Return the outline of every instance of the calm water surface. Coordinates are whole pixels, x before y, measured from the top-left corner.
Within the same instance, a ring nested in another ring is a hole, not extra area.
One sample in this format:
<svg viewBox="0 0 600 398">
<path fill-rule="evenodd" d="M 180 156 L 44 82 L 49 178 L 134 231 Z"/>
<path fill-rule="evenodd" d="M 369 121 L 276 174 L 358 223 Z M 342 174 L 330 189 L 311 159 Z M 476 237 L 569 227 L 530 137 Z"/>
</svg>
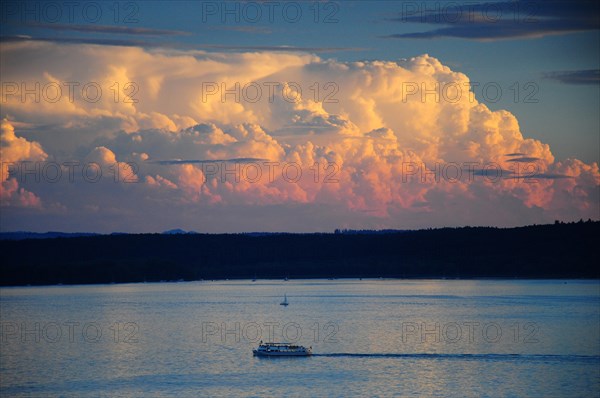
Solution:
<svg viewBox="0 0 600 398">
<path fill-rule="evenodd" d="M 410 280 L 316 280 L 262 281 L 263 280 L 145 284 L 6 288 L 0 289 L 0 397 L 44 397 L 55 396 L 94 397 L 299 396 L 478 396 L 588 397 L 600 395 L 600 281 Z M 314 356 L 307 358 L 255 358 L 250 351 L 262 340 L 287 341 L 313 347 Z M 284 294 L 288 295 L 289 307 L 279 306 Z"/>
</svg>

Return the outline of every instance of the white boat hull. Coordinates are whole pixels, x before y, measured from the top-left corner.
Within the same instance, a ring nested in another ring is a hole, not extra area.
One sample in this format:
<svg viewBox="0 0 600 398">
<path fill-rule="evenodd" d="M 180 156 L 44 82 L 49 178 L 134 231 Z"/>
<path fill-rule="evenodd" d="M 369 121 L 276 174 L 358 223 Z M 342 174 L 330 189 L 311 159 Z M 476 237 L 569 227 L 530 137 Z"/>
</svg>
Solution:
<svg viewBox="0 0 600 398">
<path fill-rule="evenodd" d="M 308 356 L 313 355 L 309 352 L 277 352 L 273 351 L 269 352 L 267 351 L 263 351 L 253 350 L 253 354 L 254 356 L 265 357 L 272 357 L 293 356 Z"/>
<path fill-rule="evenodd" d="M 307 348 L 299 345 L 284 343 L 262 343 L 262 340 L 261 343 L 257 349 L 253 349 L 253 355 L 263 357 L 272 357 L 295 356 L 310 356 L 312 353 L 311 348 Z"/>
</svg>

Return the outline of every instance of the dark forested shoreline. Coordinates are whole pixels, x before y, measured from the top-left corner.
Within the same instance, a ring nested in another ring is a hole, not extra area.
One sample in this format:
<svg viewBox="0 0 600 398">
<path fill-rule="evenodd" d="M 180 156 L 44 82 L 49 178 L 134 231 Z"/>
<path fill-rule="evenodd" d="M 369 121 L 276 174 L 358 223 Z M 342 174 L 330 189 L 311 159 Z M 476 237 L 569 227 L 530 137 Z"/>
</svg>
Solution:
<svg viewBox="0 0 600 398">
<path fill-rule="evenodd" d="M 30 285 L 112 283 L 235 278 L 323 278 L 338 277 L 465 278 L 497 277 L 502 278 L 599 278 L 600 274 L 597 269 L 600 222 L 575 223 L 506 228 L 466 227 L 378 233 L 339 231 L 329 234 L 129 234 L 14 240 L 1 240 L 0 284 L 4 286 Z"/>
</svg>

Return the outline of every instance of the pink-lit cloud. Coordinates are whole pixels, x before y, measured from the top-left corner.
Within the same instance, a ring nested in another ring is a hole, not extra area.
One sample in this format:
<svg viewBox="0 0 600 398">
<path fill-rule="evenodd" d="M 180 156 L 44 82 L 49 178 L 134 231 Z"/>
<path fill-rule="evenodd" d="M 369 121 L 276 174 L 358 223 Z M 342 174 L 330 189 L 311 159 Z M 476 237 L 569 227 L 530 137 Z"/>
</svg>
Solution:
<svg viewBox="0 0 600 398">
<path fill-rule="evenodd" d="M 138 48 L 23 42 L 3 45 L 1 58 L 19 60 L 20 68 L 3 66 L 3 81 L 51 88 L 66 82 L 80 82 L 71 102 L 66 92 L 55 103 L 3 92 L 3 111 L 10 120 L 2 130 L 3 154 L 6 140 L 12 161 L 43 160 L 95 162 L 107 168 L 117 163 L 121 175 L 131 175 L 133 184 L 70 184 L 66 216 L 81 203 L 98 208 L 97 217 L 102 217 L 102 209 L 119 205 L 124 208 L 110 229 L 136 228 L 124 215 L 139 222 L 139 230 L 158 230 L 174 226 L 207 231 L 238 230 L 329 230 L 333 227 L 399 228 L 435 225 L 516 225 L 531 222 L 549 222 L 556 218 L 598 218 L 598 189 L 600 178 L 597 163 L 587 164 L 576 159 L 556 160 L 547 144 L 524 135 L 515 116 L 506 110 L 491 111 L 469 91 L 469 78 L 427 55 L 397 61 L 341 62 L 301 53 L 263 52 L 241 54 L 146 50 Z M 79 88 L 92 81 L 103 89 L 96 102 L 83 98 Z M 55 200 L 43 183 L 26 187 L 35 198 Z M 20 123 L 43 127 L 23 129 L 22 138 L 11 127 Z M 489 167 L 503 176 L 487 179 L 481 169 Z M 153 223 L 139 218 L 160 213 Z M 13 196 L 18 188 L 2 187 Z M 89 214 L 90 230 L 96 218 Z M 199 215 L 195 222 L 188 214 Z"/>
<path fill-rule="evenodd" d="M 36 207 L 37 208 L 41 207 L 41 199 L 33 193 L 19 186 L 18 178 L 11 176 L 11 172 L 16 168 L 26 167 L 35 170 L 35 167 L 28 166 L 32 163 L 45 160 L 48 156 L 38 142 L 31 142 L 22 137 L 16 135 L 13 125 L 8 120 L 4 119 L 0 122 L 0 160 L 1 164 L 0 193 L 0 206 Z"/>
</svg>

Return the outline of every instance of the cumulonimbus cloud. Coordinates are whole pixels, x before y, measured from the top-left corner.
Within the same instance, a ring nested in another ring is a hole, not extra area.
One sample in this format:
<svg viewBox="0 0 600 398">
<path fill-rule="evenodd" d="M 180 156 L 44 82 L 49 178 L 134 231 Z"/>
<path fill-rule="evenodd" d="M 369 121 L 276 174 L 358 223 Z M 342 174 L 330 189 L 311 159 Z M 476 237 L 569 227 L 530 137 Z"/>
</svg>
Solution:
<svg viewBox="0 0 600 398">
<path fill-rule="evenodd" d="M 47 156 L 38 160 L 95 162 L 112 174 L 126 175 L 129 183 L 91 183 L 87 181 L 65 184 L 60 196 L 46 184 L 26 184 L 26 189 L 44 201 L 59 202 L 67 208 L 59 217 L 83 217 L 98 229 L 124 230 L 136 224 L 138 230 L 162 230 L 175 226 L 203 231 L 244 230 L 329 230 L 335 227 L 406 228 L 433 225 L 493 224 L 509 225 L 565 219 L 598 218 L 599 166 L 572 159 L 556 161 L 548 144 L 523 136 L 516 117 L 507 111 L 493 111 L 477 100 L 469 89 L 469 78 L 427 55 L 396 61 L 342 62 L 309 54 L 288 52 L 221 53 L 151 50 L 134 47 L 82 46 L 30 41 L 9 43 L 2 47 L 3 109 L 10 118 L 4 123 L 28 128 L 13 128 L 12 140 L 20 138 L 40 146 Z M 39 102 L 33 92 L 39 83 Z M 20 90 L 24 87 L 31 91 L 23 97 Z M 62 96 L 56 95 L 56 87 L 62 87 Z M 19 66 L 5 64 L 9 58 Z"/>
<path fill-rule="evenodd" d="M 0 155 L 1 167 L 0 171 L 1 175 L 0 180 L 0 205 L 4 207 L 9 206 L 32 207 L 41 207 L 41 202 L 39 197 L 23 188 L 19 186 L 19 182 L 17 178 L 11 176 L 11 172 L 15 167 L 20 168 L 25 164 L 33 162 L 46 160 L 47 155 L 38 142 L 31 142 L 22 137 L 16 136 L 14 128 L 7 120 L 0 121 Z"/>
</svg>

